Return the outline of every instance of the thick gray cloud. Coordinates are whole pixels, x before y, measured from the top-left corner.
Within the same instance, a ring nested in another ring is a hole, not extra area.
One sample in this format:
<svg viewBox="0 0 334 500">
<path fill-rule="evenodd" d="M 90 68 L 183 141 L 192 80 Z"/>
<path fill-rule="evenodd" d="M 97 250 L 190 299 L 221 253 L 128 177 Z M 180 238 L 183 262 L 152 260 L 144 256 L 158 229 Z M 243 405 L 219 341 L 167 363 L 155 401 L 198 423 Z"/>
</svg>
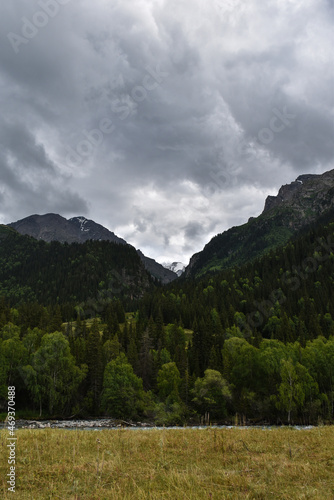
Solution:
<svg viewBox="0 0 334 500">
<path fill-rule="evenodd" d="M 272 0 L 267 2 L 232 0 L 195 1 L 132 0 L 116 1 L 98 0 L 93 3 L 87 0 L 18 0 L 1 5 L 0 86 L 2 109 L 0 120 L 0 222 L 10 222 L 34 213 L 56 212 L 66 216 L 87 215 L 160 261 L 179 260 L 185 261 L 215 234 L 260 213 L 267 195 L 276 193 L 281 184 L 290 182 L 301 173 L 321 173 L 334 167 L 333 156 L 333 2 L 329 0 Z"/>
</svg>

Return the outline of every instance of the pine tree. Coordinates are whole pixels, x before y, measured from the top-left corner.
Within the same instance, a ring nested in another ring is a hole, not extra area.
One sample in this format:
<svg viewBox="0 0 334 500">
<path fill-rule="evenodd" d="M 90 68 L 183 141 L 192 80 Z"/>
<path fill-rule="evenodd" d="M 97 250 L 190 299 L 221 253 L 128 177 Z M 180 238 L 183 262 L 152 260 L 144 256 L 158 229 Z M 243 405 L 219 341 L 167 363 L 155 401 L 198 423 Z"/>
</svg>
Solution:
<svg viewBox="0 0 334 500">
<path fill-rule="evenodd" d="M 153 347 L 153 341 L 151 335 L 151 331 L 149 327 L 145 331 L 141 340 L 141 345 L 139 353 L 139 363 L 138 372 L 143 381 L 144 389 L 149 390 L 152 385 L 152 373 L 153 363 L 151 351 Z"/>
<path fill-rule="evenodd" d="M 97 320 L 95 318 L 87 339 L 87 358 L 86 363 L 88 366 L 88 389 L 92 396 L 92 406 L 91 410 L 95 413 L 98 412 L 103 379 L 103 355 L 101 337 Z"/>
<path fill-rule="evenodd" d="M 48 330 L 51 334 L 52 333 L 56 331 L 61 331 L 62 327 L 62 318 L 60 306 L 58 304 L 53 308 L 51 309 L 50 313 L 50 317 L 48 325 Z"/>
</svg>

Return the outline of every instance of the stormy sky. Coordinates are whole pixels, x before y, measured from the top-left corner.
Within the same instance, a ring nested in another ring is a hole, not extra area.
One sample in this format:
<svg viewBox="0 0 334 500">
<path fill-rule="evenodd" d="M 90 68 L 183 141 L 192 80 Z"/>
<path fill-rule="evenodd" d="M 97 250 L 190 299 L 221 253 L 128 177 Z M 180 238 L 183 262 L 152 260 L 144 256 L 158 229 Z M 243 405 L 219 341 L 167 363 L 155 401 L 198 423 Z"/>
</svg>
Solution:
<svg viewBox="0 0 334 500">
<path fill-rule="evenodd" d="M 212 236 L 261 213 L 267 194 L 277 194 L 278 188 L 303 173 L 322 173 L 333 168 L 334 71 L 333 54 L 334 0 L 210 0 L 94 0 L 16 0 L 2 3 L 0 9 L 1 42 L 0 47 L 0 222 L 8 223 L 35 213 L 55 212 L 67 217 L 83 215 L 104 225 L 151 257 L 161 262 L 178 260 L 186 263 L 193 253 L 202 249 Z"/>
</svg>

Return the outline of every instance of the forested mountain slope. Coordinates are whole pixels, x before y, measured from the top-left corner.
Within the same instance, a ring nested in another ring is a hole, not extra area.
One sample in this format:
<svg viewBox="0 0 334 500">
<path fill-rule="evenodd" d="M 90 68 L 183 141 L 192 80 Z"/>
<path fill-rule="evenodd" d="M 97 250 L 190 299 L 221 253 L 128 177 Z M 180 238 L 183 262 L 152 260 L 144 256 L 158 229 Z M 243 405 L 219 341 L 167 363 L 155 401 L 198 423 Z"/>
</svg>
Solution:
<svg viewBox="0 0 334 500">
<path fill-rule="evenodd" d="M 31 236 L 36 239 L 48 242 L 57 241 L 61 243 L 83 243 L 90 240 L 99 241 L 108 241 L 126 246 L 131 246 L 124 239 L 120 238 L 103 226 L 93 221 L 82 216 L 75 217 L 67 219 L 57 214 L 49 213 L 50 214 L 39 215 L 35 214 L 8 225 L 21 234 Z M 165 284 L 177 279 L 177 274 L 168 269 L 166 269 L 160 264 L 150 258 L 145 256 L 140 250 L 136 250 L 145 267 L 152 276 Z"/>
<path fill-rule="evenodd" d="M 88 321 L 81 308 L 76 309 L 76 322 L 61 324 L 60 308 L 45 308 L 38 304 L 21 304 L 12 309 L 5 300 L 0 300 L 0 404 L 4 408 L 7 386 L 15 385 L 19 411 L 39 412 L 44 416 L 85 415 L 107 415 L 122 419 L 149 419 L 159 424 L 181 424 L 187 421 L 200 422 L 209 413 L 212 422 L 238 422 L 307 423 L 333 422 L 334 414 L 334 319 L 334 218 L 333 214 L 320 224 L 280 249 L 240 268 L 224 271 L 201 280 L 180 282 L 150 292 L 142 299 L 138 313 L 124 315 L 120 301 L 110 298 L 98 312 L 98 319 Z M 2 233 L 2 243 L 11 236 Z M 53 251 L 63 248 L 58 242 Z M 28 243 L 20 240 L 25 250 Z"/>
<path fill-rule="evenodd" d="M 264 212 L 258 218 L 252 218 L 244 225 L 232 228 L 216 236 L 207 244 L 203 250 L 192 257 L 190 263 L 185 272 L 185 277 L 195 277 L 202 276 L 207 272 L 215 272 L 219 270 L 244 264 L 287 242 L 291 237 L 303 228 L 314 222 L 334 206 L 334 169 L 321 175 L 302 175 L 289 185 L 282 186 L 276 197 L 270 196 L 266 200 Z"/>
<path fill-rule="evenodd" d="M 13 305 L 23 302 L 38 302 L 45 305 L 50 304 L 79 303 L 88 299 L 95 300 L 99 297 L 111 297 L 116 296 L 128 300 L 140 298 L 146 290 L 153 286 L 153 281 L 144 266 L 135 249 L 128 245 L 121 245 L 108 241 L 87 241 L 81 244 L 77 243 L 70 244 L 53 241 L 49 243 L 19 234 L 8 226 L 0 226 L 0 296 L 5 296 Z"/>
<path fill-rule="evenodd" d="M 285 221 L 282 200 L 269 200 L 261 220 L 272 221 L 275 235 L 278 213 L 285 229 L 293 222 L 289 241 L 264 252 L 254 250 L 254 258 L 239 265 L 208 273 L 200 277 L 177 280 L 163 287 L 155 285 L 134 248 L 107 241 L 87 241 L 83 243 L 44 242 L 20 234 L 6 226 L 0 226 L 0 400 L 0 407 L 6 408 L 7 387 L 15 385 L 19 411 L 52 416 L 108 415 L 122 419 L 149 419 L 159 424 L 181 424 L 187 421 L 200 422 L 209 415 L 213 422 L 243 421 L 281 423 L 332 423 L 334 418 L 334 210 L 331 206 L 330 189 L 316 190 L 314 194 L 314 210 L 306 223 L 300 223 L 300 206 L 307 198 L 297 185 L 289 197 L 289 215 Z M 297 192 L 302 193 L 301 200 L 293 207 Z M 305 185 L 318 179 L 313 177 L 302 181 Z M 243 262 L 241 248 L 235 259 Z"/>
<path fill-rule="evenodd" d="M 321 334 L 326 336 L 334 334 L 334 211 L 332 210 L 318 220 L 314 226 L 285 245 L 250 263 L 210 275 L 200 279 L 179 281 L 144 297 L 142 314 L 146 317 L 162 315 L 164 323 L 178 322 L 188 328 L 196 329 L 207 347 L 198 351 L 205 359 L 202 366 L 208 361 L 211 347 L 216 344 L 217 348 L 226 336 L 234 335 L 249 338 L 275 338 L 286 342 L 298 340 L 302 343 Z M 219 342 L 216 337 L 217 327 L 221 336 Z"/>
</svg>

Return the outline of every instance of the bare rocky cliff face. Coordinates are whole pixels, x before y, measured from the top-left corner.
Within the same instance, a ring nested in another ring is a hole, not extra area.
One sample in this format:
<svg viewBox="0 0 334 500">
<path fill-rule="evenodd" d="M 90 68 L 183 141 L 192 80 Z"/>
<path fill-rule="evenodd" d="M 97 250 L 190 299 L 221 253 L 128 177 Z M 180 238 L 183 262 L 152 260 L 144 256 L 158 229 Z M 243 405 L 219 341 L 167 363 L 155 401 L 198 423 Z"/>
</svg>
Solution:
<svg viewBox="0 0 334 500">
<path fill-rule="evenodd" d="M 122 245 L 129 245 L 124 239 L 120 238 L 103 226 L 82 216 L 67 219 L 57 214 L 49 213 L 51 214 L 39 215 L 35 214 L 8 225 L 10 227 L 14 229 L 21 234 L 30 236 L 36 239 L 48 242 L 54 241 L 58 241 L 62 243 L 83 243 L 89 240 L 93 240 L 110 241 Z M 147 271 L 155 278 L 159 280 L 164 284 L 171 282 L 177 278 L 177 274 L 165 268 L 154 260 L 147 257 L 139 250 L 137 252 L 143 263 Z"/>
<path fill-rule="evenodd" d="M 310 174 L 300 175 L 294 182 L 282 186 L 279 191 L 277 196 L 268 196 L 266 200 L 264 210 L 262 215 L 269 216 L 274 215 L 275 209 L 283 215 L 285 210 L 288 217 L 287 227 L 298 229 L 314 221 L 318 217 L 327 211 L 334 207 L 334 169 L 321 175 L 314 175 Z"/>
</svg>

